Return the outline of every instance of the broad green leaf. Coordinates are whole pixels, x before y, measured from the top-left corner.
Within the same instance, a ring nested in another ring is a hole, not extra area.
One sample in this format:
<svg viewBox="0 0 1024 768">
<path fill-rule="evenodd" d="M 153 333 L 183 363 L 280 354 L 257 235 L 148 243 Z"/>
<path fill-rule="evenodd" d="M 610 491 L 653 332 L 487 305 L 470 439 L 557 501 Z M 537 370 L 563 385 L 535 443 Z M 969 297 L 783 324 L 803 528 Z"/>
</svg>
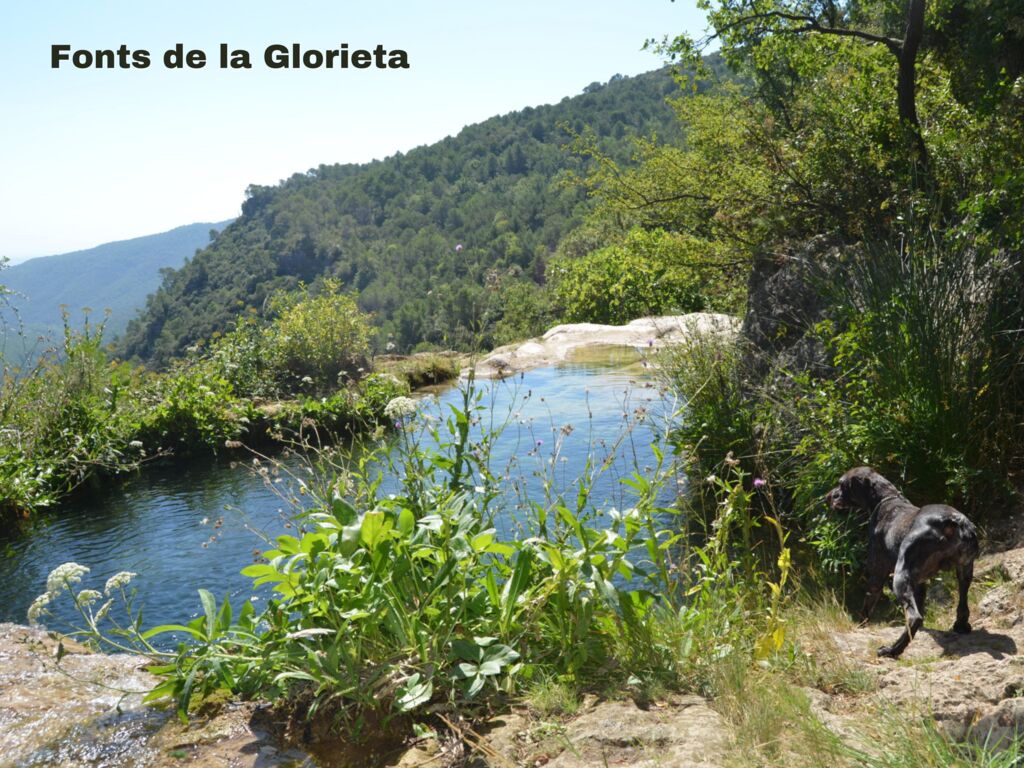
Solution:
<svg viewBox="0 0 1024 768">
<path fill-rule="evenodd" d="M 453 652 L 457 657 L 469 661 L 479 662 L 484 656 L 483 650 L 475 643 L 462 639 L 456 639 L 451 642 Z"/>
<path fill-rule="evenodd" d="M 415 527 L 415 515 L 409 508 L 403 508 L 398 517 L 398 529 L 404 537 L 412 533 Z"/>
<path fill-rule="evenodd" d="M 206 637 L 213 640 L 216 636 L 217 621 L 216 608 L 216 602 L 212 593 L 205 589 L 199 589 L 198 591 L 205 615 L 206 621 Z"/>
<path fill-rule="evenodd" d="M 376 550 L 385 539 L 393 524 L 382 511 L 370 511 L 364 514 L 361 526 L 360 537 L 361 542 L 370 550 Z"/>
<path fill-rule="evenodd" d="M 489 660 L 485 660 L 479 667 L 479 674 L 485 676 L 491 676 L 500 674 L 502 666 L 497 661 Z"/>
<path fill-rule="evenodd" d="M 420 673 L 413 673 L 397 691 L 396 703 L 400 712 L 407 712 L 429 701 L 433 693 L 432 681 L 430 678 L 422 679 Z"/>
<path fill-rule="evenodd" d="M 467 695 L 470 698 L 476 695 L 483 686 L 485 682 L 486 678 L 478 674 L 477 676 L 473 678 L 468 690 Z"/>
</svg>

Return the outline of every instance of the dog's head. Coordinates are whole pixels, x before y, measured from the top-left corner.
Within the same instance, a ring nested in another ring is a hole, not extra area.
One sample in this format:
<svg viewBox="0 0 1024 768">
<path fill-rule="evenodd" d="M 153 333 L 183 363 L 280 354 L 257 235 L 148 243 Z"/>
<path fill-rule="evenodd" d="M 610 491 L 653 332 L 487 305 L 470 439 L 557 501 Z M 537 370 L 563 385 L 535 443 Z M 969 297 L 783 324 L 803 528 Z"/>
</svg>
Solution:
<svg viewBox="0 0 1024 768">
<path fill-rule="evenodd" d="M 838 485 L 827 494 L 827 498 L 832 509 L 871 509 L 877 502 L 877 497 L 878 492 L 876 478 L 881 477 L 868 466 L 860 466 L 847 471 L 840 479 Z"/>
</svg>

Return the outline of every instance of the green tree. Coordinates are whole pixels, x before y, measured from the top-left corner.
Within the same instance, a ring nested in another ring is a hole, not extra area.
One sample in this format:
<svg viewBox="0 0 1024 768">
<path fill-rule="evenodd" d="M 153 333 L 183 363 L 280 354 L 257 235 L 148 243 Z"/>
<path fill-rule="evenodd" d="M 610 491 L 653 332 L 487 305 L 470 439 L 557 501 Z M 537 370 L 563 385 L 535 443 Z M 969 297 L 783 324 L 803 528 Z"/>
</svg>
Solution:
<svg viewBox="0 0 1024 768">
<path fill-rule="evenodd" d="M 643 316 L 692 312 L 704 308 L 709 300 L 701 289 L 710 282 L 703 280 L 700 265 L 706 256 L 701 241 L 661 230 L 647 231 L 638 228 L 630 232 L 623 243 L 600 249 L 581 258 L 555 260 L 548 270 L 555 301 L 566 321 L 623 324 Z"/>
<path fill-rule="evenodd" d="M 855 42 L 887 51 L 895 71 L 895 100 L 898 118 L 909 139 L 911 151 L 919 166 L 915 179 L 930 181 L 930 153 L 919 112 L 920 69 L 931 52 L 944 61 L 958 97 L 983 104 L 1007 96 L 1024 69 L 1024 8 L 1012 0 L 699 0 L 699 5 L 706 10 L 712 31 L 699 41 L 681 35 L 665 47 L 669 52 L 693 60 L 711 41 L 720 41 L 725 58 L 735 64 L 753 65 L 762 86 L 775 87 L 787 79 L 785 73 L 800 75 L 802 61 L 823 51 L 801 43 L 809 38 L 829 38 Z"/>
<path fill-rule="evenodd" d="M 716 4 L 709 0 L 700 0 L 699 5 L 708 12 L 709 22 L 714 31 L 696 44 L 685 36 L 676 38 L 671 50 L 685 54 L 701 50 L 714 40 L 720 40 L 727 57 L 742 52 L 745 57 L 752 51 L 754 59 L 788 49 L 792 38 L 809 35 L 819 35 L 853 39 L 885 48 L 892 56 L 897 69 L 896 100 L 899 116 L 909 131 L 920 160 L 926 162 L 927 150 L 921 130 L 917 107 L 917 73 L 918 57 L 924 35 L 926 0 L 880 0 L 864 2 L 844 2 L 833 0 L 722 0 Z"/>
</svg>

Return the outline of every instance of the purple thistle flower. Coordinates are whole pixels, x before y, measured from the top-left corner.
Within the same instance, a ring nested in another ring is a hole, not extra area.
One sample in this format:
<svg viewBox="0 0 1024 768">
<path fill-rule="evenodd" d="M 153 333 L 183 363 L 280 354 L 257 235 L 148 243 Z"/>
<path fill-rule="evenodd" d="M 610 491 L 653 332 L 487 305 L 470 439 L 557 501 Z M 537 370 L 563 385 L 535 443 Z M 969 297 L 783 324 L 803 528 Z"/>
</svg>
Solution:
<svg viewBox="0 0 1024 768">
<path fill-rule="evenodd" d="M 753 481 L 754 488 L 758 489 L 762 488 L 766 485 L 766 481 L 761 478 L 755 478 Z"/>
</svg>

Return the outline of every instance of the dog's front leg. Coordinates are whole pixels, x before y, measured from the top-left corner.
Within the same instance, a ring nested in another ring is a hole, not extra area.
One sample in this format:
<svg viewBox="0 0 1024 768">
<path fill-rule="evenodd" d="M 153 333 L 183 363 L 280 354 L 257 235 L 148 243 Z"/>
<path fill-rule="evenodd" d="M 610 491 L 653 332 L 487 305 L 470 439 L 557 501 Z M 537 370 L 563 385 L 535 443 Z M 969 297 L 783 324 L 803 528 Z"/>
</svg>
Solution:
<svg viewBox="0 0 1024 768">
<path fill-rule="evenodd" d="M 972 628 L 969 621 L 968 591 L 973 579 L 973 571 L 974 567 L 973 561 L 965 565 L 958 565 L 956 569 L 958 584 L 958 603 L 955 623 L 952 631 L 963 634 L 970 633 Z"/>
<path fill-rule="evenodd" d="M 863 627 L 867 625 L 874 610 L 881 596 L 885 581 L 885 577 L 878 578 L 873 572 L 869 577 L 868 586 L 861 612 L 861 620 L 858 626 Z"/>
<path fill-rule="evenodd" d="M 888 559 L 884 550 L 883 541 L 878 535 L 872 535 L 869 539 L 867 555 L 865 564 L 867 577 L 867 590 L 861 612 L 861 620 L 859 626 L 866 626 L 881 596 L 885 584 L 893 570 L 893 564 Z"/>
</svg>

